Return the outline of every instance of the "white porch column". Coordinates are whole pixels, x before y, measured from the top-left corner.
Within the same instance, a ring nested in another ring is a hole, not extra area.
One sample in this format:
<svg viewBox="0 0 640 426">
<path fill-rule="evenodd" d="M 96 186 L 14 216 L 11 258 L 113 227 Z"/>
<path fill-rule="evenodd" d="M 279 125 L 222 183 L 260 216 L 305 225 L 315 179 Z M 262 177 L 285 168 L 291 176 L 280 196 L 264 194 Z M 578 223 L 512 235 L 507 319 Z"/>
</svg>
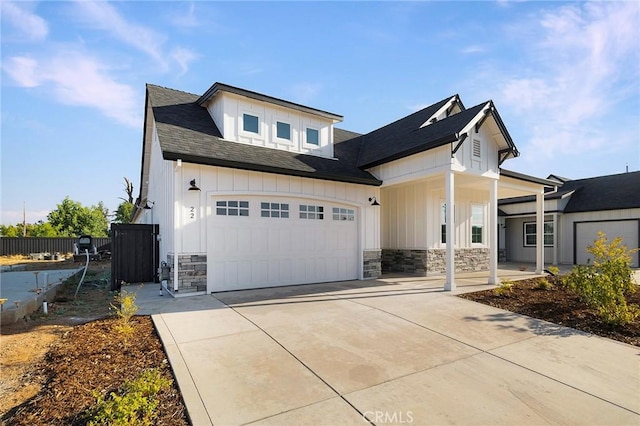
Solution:
<svg viewBox="0 0 640 426">
<path fill-rule="evenodd" d="M 490 182 L 489 218 L 489 236 L 488 240 L 489 250 L 489 276 L 488 283 L 495 285 L 499 284 L 498 271 L 498 198 L 498 180 L 493 178 Z"/>
<path fill-rule="evenodd" d="M 448 170 L 445 175 L 446 219 L 446 253 L 445 257 L 446 267 L 446 280 L 444 288 L 445 291 L 452 291 L 456 289 L 455 278 L 455 258 L 454 245 L 455 241 L 454 206 L 454 196 L 455 176 L 452 170 Z"/>
<path fill-rule="evenodd" d="M 558 265 L 558 214 L 554 212 L 553 217 L 553 242 L 554 240 L 553 249 L 553 265 Z"/>
<path fill-rule="evenodd" d="M 544 192 L 538 192 L 536 195 L 536 269 L 535 274 L 542 274 L 544 269 Z"/>
</svg>

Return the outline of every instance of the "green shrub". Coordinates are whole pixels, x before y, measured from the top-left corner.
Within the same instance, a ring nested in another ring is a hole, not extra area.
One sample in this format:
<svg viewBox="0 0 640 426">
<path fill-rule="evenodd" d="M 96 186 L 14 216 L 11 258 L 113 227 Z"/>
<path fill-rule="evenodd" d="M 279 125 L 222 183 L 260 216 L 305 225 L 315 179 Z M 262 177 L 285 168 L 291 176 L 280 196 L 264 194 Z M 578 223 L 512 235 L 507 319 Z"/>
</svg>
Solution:
<svg viewBox="0 0 640 426">
<path fill-rule="evenodd" d="M 550 290 L 553 288 L 553 284 L 548 280 L 545 278 L 539 278 L 537 282 L 535 288 L 539 290 Z"/>
<path fill-rule="evenodd" d="M 157 369 L 145 370 L 138 378 L 131 381 L 126 381 L 118 393 L 112 391 L 107 398 L 98 393 L 96 397 L 96 403 L 87 413 L 88 420 L 87 425 L 91 426 L 106 425 L 120 426 L 131 425 L 152 425 L 155 417 L 158 404 L 156 394 L 170 386 L 171 380 L 163 377 Z"/>
<path fill-rule="evenodd" d="M 628 250 L 622 243 L 622 238 L 616 238 L 609 243 L 604 233 L 599 232 L 594 244 L 586 249 L 595 256 L 593 264 L 575 266 L 567 280 L 568 287 L 578 294 L 581 299 L 592 308 L 597 310 L 602 320 L 607 323 L 617 325 L 623 325 L 634 321 L 640 314 L 640 309 L 637 305 L 627 304 L 626 296 L 636 291 L 636 286 L 633 279 L 633 272 L 630 266 L 632 250 Z"/>
<path fill-rule="evenodd" d="M 114 328 L 122 337 L 125 348 L 128 344 L 129 340 L 133 335 L 135 331 L 133 326 L 130 320 L 137 312 L 139 308 L 135 302 L 135 293 L 130 293 L 124 290 L 114 298 L 117 305 L 111 304 L 111 307 L 115 312 L 117 319 Z"/>
<path fill-rule="evenodd" d="M 511 293 L 513 286 L 513 281 L 506 279 L 501 282 L 500 286 L 493 290 L 494 294 L 498 295 L 499 296 L 506 296 Z"/>
</svg>

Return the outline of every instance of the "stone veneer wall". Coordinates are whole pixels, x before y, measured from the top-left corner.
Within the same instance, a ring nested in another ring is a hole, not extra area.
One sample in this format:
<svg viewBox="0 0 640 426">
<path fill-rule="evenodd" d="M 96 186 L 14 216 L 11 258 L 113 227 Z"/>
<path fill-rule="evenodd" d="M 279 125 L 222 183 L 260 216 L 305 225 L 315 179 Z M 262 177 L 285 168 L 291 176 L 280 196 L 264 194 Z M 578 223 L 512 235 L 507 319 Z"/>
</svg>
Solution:
<svg viewBox="0 0 640 426">
<path fill-rule="evenodd" d="M 206 254 L 192 254 L 188 255 L 179 255 L 178 260 L 178 291 L 206 291 L 207 281 L 207 258 Z M 167 264 L 173 268 L 174 256 L 172 253 L 167 256 Z M 173 269 L 169 275 L 168 286 L 173 289 Z"/>
<path fill-rule="evenodd" d="M 395 249 L 382 249 L 382 272 L 385 273 L 395 272 L 426 275 L 427 269 L 427 250 Z"/>
<path fill-rule="evenodd" d="M 446 249 L 432 249 L 422 250 L 400 249 L 382 249 L 382 273 L 396 272 L 420 275 L 427 275 L 427 273 L 446 273 L 446 268 L 445 258 L 446 256 Z M 487 270 L 489 269 L 489 248 L 460 248 L 455 250 L 454 256 L 456 272 L 465 272 Z"/>
<path fill-rule="evenodd" d="M 498 262 L 506 262 L 507 260 L 507 250 L 504 248 L 500 248 L 498 251 Z"/>
<path fill-rule="evenodd" d="M 365 250 L 363 253 L 363 279 L 373 278 L 377 278 L 381 276 L 382 272 L 382 250 Z"/>
</svg>

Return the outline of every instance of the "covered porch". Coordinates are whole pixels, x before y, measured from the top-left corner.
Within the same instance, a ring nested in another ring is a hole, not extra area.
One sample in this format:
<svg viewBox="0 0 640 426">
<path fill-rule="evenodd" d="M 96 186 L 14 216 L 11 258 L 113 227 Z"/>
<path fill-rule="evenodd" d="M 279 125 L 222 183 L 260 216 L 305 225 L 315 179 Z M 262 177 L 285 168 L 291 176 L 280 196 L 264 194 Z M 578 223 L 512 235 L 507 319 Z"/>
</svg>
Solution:
<svg viewBox="0 0 640 426">
<path fill-rule="evenodd" d="M 484 271 L 488 285 L 500 284 L 498 269 L 500 224 L 498 214 L 498 199 L 529 195 L 536 195 L 537 250 L 534 272 L 540 275 L 544 269 L 543 233 L 544 227 L 544 190 L 553 186 L 553 182 L 505 170 L 498 175 L 494 173 L 474 174 L 457 170 L 453 167 L 417 179 L 385 185 L 381 189 L 381 240 L 383 273 L 406 273 L 421 276 L 445 276 L 444 289 L 448 291 L 456 290 L 458 274 Z"/>
</svg>

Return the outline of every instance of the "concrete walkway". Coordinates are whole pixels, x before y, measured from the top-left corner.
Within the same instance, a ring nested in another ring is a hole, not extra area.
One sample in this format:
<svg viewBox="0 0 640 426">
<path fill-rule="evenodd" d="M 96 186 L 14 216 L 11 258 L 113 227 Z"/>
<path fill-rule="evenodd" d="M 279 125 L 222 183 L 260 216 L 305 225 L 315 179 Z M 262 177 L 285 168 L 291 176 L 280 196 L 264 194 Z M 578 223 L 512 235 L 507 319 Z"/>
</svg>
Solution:
<svg viewBox="0 0 640 426">
<path fill-rule="evenodd" d="M 151 314 L 164 345 L 194 425 L 281 424 L 355 425 L 368 424 L 439 424 L 492 425 L 585 424 L 640 425 L 640 348 L 605 339 L 455 297 L 442 291 L 443 278 L 386 277 L 378 280 L 241 291 L 179 299 L 158 296 L 158 284 L 129 288 L 137 292 L 141 313 Z M 458 293 L 486 288 L 486 274 L 458 274 Z M 518 271 L 501 271 L 501 276 L 525 276 Z"/>
</svg>

